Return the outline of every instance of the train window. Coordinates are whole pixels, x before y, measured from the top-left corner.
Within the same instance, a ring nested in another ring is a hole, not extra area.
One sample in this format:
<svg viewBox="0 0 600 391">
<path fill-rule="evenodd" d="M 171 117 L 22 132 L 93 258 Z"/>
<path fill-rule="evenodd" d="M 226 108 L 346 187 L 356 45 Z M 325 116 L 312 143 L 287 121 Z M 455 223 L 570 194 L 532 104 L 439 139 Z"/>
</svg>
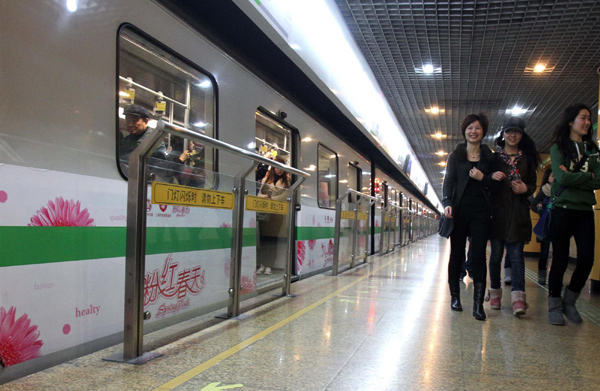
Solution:
<svg viewBox="0 0 600 391">
<path fill-rule="evenodd" d="M 262 111 L 256 111 L 256 125 L 255 148 L 256 153 L 272 159 L 277 159 L 284 164 L 293 165 L 292 154 L 292 130 L 283 123 L 267 116 Z M 257 180 L 261 179 L 262 175 L 261 166 L 257 171 Z"/>
<path fill-rule="evenodd" d="M 119 42 L 118 96 L 119 102 L 118 108 L 117 152 L 119 168 L 122 175 L 126 178 L 129 155 L 147 134 L 146 129 L 155 127 L 159 119 L 187 128 L 210 137 L 215 137 L 215 113 L 216 107 L 214 82 L 209 76 L 176 55 L 161 48 L 129 27 L 120 29 Z M 167 135 L 149 160 L 149 164 L 157 174 L 158 180 L 199 187 L 211 187 L 212 177 L 211 173 L 215 171 L 215 153 L 213 148 L 205 148 L 203 144 L 175 136 Z"/>
<path fill-rule="evenodd" d="M 335 208 L 335 203 L 338 196 L 338 156 L 335 152 L 321 144 L 318 144 L 318 164 L 317 168 L 318 174 L 318 206 L 324 208 Z"/>
</svg>

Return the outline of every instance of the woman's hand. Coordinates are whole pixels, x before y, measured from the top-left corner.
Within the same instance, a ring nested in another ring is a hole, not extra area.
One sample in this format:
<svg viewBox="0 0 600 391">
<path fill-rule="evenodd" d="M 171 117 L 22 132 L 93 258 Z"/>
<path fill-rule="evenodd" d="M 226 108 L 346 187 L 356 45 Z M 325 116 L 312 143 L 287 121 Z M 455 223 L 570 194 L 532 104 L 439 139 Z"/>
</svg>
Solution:
<svg viewBox="0 0 600 391">
<path fill-rule="evenodd" d="M 186 150 L 180 155 L 179 159 L 181 162 L 185 162 L 189 157 L 190 156 L 190 152 Z"/>
<path fill-rule="evenodd" d="M 522 194 L 526 192 L 527 191 L 527 187 L 525 183 L 520 180 L 516 181 L 511 181 L 510 183 L 512 190 L 514 194 Z"/>
<path fill-rule="evenodd" d="M 561 170 L 564 172 L 568 172 L 567 168 L 563 165 L 560 165 L 559 168 Z"/>
<path fill-rule="evenodd" d="M 444 208 L 444 213 L 445 217 L 449 218 L 453 218 L 452 213 L 452 207 L 450 206 L 448 206 Z"/>
<path fill-rule="evenodd" d="M 474 179 L 478 181 L 480 181 L 482 180 L 484 176 L 482 172 L 478 169 L 475 167 L 473 167 L 469 172 L 469 176 Z"/>
<path fill-rule="evenodd" d="M 497 171 L 493 173 L 491 177 L 492 179 L 497 181 L 501 181 L 507 178 L 506 174 L 505 174 L 501 171 Z"/>
</svg>

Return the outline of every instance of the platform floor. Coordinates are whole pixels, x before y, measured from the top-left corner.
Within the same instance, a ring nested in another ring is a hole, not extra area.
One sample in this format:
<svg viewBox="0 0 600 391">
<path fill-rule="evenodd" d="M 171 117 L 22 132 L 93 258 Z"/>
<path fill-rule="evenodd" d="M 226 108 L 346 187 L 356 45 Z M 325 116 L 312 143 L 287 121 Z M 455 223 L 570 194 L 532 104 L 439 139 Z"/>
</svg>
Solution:
<svg viewBox="0 0 600 391">
<path fill-rule="evenodd" d="M 504 287 L 503 309 L 495 312 L 486 304 L 487 322 L 476 321 L 471 314 L 472 282 L 468 279 L 462 284 L 464 313 L 450 311 L 446 275 L 449 242 L 435 235 L 384 256 L 372 256 L 368 264 L 334 278 L 328 273 L 297 282 L 291 285 L 296 298 L 280 298 L 250 311 L 247 319 L 222 321 L 177 341 L 154 350 L 165 355 L 141 366 L 104 361 L 100 359 L 123 350 L 119 345 L 0 386 L 0 390 L 104 390 L 221 390 L 228 389 L 272 391 L 281 390 L 573 390 L 599 390 L 598 363 L 600 356 L 600 300 L 584 291 L 579 307 L 584 317 L 583 325 L 552 326 L 548 323 L 546 305 L 547 289 L 537 284 L 537 264 L 535 259 L 526 259 L 527 275 L 526 287 L 530 308 L 525 317 L 515 318 L 510 310 L 510 287 Z M 162 338 L 153 336 L 155 344 Z"/>
</svg>

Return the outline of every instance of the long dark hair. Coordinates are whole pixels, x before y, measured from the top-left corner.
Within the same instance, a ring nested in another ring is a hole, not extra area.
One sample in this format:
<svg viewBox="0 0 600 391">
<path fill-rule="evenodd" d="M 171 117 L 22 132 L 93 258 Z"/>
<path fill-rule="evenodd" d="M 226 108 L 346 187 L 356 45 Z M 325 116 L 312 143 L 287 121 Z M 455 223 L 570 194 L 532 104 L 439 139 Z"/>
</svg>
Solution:
<svg viewBox="0 0 600 391">
<path fill-rule="evenodd" d="M 581 110 L 587 110 L 591 116 L 592 110 L 585 104 L 581 103 L 577 103 L 568 106 L 564 111 L 560 121 L 555 128 L 553 141 L 558 147 L 567 160 L 576 161 L 578 158 L 573 142 L 570 138 L 570 123 L 574 121 L 579 114 Z M 593 136 L 592 135 L 592 128 L 591 125 L 587 135 L 582 136 L 582 140 L 593 150 L 598 150 Z"/>
<path fill-rule="evenodd" d="M 279 176 L 275 173 L 275 167 L 271 166 L 266 175 L 265 183 L 267 184 L 276 185 L 279 180 L 282 180 L 285 188 L 290 188 L 290 178 L 287 172 L 284 172 L 283 175 Z M 283 164 L 287 164 L 283 158 L 279 157 L 275 157 L 274 160 L 278 162 Z"/>
<path fill-rule="evenodd" d="M 518 149 L 522 151 L 524 155 L 525 155 L 533 159 L 536 164 L 541 163 L 541 159 L 535 145 L 535 142 L 527 134 L 523 132 L 521 141 L 519 142 Z M 496 140 L 495 144 L 501 148 L 504 148 L 505 144 L 504 133 L 504 131 Z"/>
</svg>

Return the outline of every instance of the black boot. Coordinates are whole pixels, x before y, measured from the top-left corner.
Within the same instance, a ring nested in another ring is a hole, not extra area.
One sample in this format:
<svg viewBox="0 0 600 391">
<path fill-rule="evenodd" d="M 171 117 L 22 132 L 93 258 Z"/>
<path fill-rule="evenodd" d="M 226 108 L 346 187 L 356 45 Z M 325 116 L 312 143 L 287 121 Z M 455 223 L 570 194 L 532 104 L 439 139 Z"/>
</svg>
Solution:
<svg viewBox="0 0 600 391">
<path fill-rule="evenodd" d="M 474 297 L 473 312 L 473 316 L 478 320 L 486 320 L 486 315 L 483 305 L 485 293 L 485 282 L 474 282 Z"/>
<path fill-rule="evenodd" d="M 454 311 L 462 311 L 463 309 L 460 300 L 460 286 L 459 281 L 452 281 L 448 283 L 450 284 L 449 285 L 451 297 L 451 309 Z"/>
</svg>

